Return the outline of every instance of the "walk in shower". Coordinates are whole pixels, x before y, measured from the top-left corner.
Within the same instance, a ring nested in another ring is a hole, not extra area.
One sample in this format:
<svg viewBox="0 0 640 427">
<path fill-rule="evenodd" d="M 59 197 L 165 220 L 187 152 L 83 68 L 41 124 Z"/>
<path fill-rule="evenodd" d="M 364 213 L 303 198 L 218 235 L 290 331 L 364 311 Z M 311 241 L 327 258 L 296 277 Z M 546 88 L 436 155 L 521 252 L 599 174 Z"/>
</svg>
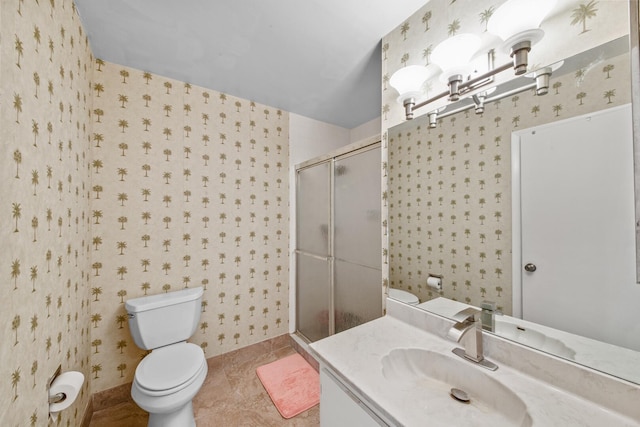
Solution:
<svg viewBox="0 0 640 427">
<path fill-rule="evenodd" d="M 315 341 L 382 316 L 381 249 L 381 198 L 381 145 L 377 143 L 349 151 L 306 162 L 296 167 L 296 328 L 298 333 L 311 342 Z"/>
</svg>

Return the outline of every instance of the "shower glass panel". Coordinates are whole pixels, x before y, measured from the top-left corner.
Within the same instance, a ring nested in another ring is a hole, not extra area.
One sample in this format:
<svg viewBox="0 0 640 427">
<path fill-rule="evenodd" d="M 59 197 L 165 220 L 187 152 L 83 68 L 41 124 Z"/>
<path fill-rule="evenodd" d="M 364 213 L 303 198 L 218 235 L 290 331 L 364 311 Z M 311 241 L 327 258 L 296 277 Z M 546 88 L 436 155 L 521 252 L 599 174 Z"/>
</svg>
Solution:
<svg viewBox="0 0 640 427">
<path fill-rule="evenodd" d="M 334 197 L 335 203 L 334 212 L 334 235 L 335 243 L 334 256 L 338 259 L 352 263 L 380 269 L 381 259 L 381 195 L 380 163 L 381 153 L 379 147 L 336 159 L 334 166 Z"/>
<path fill-rule="evenodd" d="M 325 257 L 329 257 L 329 242 L 330 200 L 330 162 L 325 162 L 311 167 L 299 170 L 297 176 L 297 249 L 305 253 Z"/>
<path fill-rule="evenodd" d="M 297 262 L 298 283 L 305 283 L 305 286 L 299 286 L 297 293 L 297 318 L 298 330 L 309 340 L 313 342 L 329 336 L 329 317 L 330 287 L 328 286 L 330 274 L 330 267 L 328 261 L 311 256 L 298 253 L 296 258 Z"/>
<path fill-rule="evenodd" d="M 296 186 L 297 214 L 296 238 L 297 242 L 296 259 L 297 283 L 297 301 L 296 306 L 298 331 L 310 341 L 314 341 L 329 336 L 332 325 L 329 324 L 329 314 L 334 310 L 330 305 L 332 300 L 331 295 L 330 281 L 332 264 L 330 262 L 330 230 L 331 210 L 330 195 L 330 162 L 325 162 L 304 169 L 298 170 Z"/>
<path fill-rule="evenodd" d="M 381 270 L 343 261 L 335 260 L 335 274 L 336 278 L 335 291 L 335 332 L 337 333 L 377 318 L 381 316 L 382 299 L 381 276 Z"/>
<path fill-rule="evenodd" d="M 335 318 L 335 331 L 339 332 L 379 317 L 382 305 L 381 267 L 381 234 L 380 227 L 381 215 L 380 196 L 381 192 L 380 173 L 380 163 L 381 153 L 379 147 L 360 151 L 337 158 L 334 163 L 334 254 L 335 260 L 334 283 Z"/>
</svg>

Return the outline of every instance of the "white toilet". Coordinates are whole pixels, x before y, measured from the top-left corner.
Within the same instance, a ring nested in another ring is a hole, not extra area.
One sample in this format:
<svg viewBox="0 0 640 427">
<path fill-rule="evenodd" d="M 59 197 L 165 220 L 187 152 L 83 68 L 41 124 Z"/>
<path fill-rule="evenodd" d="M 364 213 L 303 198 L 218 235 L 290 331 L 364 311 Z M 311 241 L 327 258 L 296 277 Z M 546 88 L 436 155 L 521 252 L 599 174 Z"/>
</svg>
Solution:
<svg viewBox="0 0 640 427">
<path fill-rule="evenodd" d="M 410 305 L 418 305 L 419 301 L 418 297 L 410 292 L 399 289 L 393 288 L 389 288 L 389 292 L 388 296 L 393 299 Z"/>
<path fill-rule="evenodd" d="M 150 413 L 148 427 L 195 427 L 192 400 L 202 386 L 208 371 L 207 364 L 202 347 L 185 341 L 196 331 L 200 319 L 203 288 L 199 287 L 128 300 L 125 304 L 129 319 L 129 327 L 137 347 L 153 351 L 141 360 L 136 369 L 131 394 L 138 406 Z"/>
</svg>

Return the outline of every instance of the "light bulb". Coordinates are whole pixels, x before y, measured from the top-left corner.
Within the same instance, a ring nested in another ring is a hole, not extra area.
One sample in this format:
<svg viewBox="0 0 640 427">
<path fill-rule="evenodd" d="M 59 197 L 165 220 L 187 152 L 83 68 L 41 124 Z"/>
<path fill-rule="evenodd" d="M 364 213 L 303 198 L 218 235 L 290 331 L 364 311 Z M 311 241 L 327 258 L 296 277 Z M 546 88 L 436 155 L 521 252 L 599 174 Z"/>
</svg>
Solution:
<svg viewBox="0 0 640 427">
<path fill-rule="evenodd" d="M 509 49 L 509 54 L 513 59 L 514 70 L 516 75 L 520 75 L 526 72 L 528 64 L 528 53 L 533 45 L 543 37 L 544 31 L 539 28 L 542 21 L 555 5 L 557 0 L 508 0 L 493 13 L 487 25 L 487 30 L 504 40 L 504 50 Z"/>
<path fill-rule="evenodd" d="M 555 5 L 557 0 L 508 0 L 497 9 L 490 18 L 487 25 L 487 30 L 492 33 L 498 36 L 503 40 L 506 41 L 525 32 L 538 29 L 543 20 Z M 533 44 L 539 40 L 528 40 Z M 510 42 L 511 46 L 520 40 Z"/>
<path fill-rule="evenodd" d="M 399 94 L 398 102 L 403 102 L 410 98 L 419 98 L 422 94 L 422 85 L 429 76 L 429 72 L 426 67 L 415 65 L 410 65 L 397 70 L 390 78 L 389 83 Z"/>
<path fill-rule="evenodd" d="M 454 75 L 460 75 L 465 78 L 469 73 L 471 67 L 469 62 L 480 46 L 480 38 L 473 34 L 459 34 L 445 40 L 436 46 L 431 55 L 431 60 L 442 69 L 442 75 L 441 79 L 446 82 Z"/>
</svg>

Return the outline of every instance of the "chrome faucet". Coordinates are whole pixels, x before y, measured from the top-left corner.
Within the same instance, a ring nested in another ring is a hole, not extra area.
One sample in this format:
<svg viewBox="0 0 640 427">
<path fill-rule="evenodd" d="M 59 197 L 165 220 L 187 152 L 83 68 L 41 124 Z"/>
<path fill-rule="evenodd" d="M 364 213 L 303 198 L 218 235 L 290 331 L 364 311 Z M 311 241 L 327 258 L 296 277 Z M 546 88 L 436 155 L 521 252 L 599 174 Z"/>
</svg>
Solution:
<svg viewBox="0 0 640 427">
<path fill-rule="evenodd" d="M 473 307 L 469 307 L 455 314 L 453 318 L 456 322 L 448 332 L 448 338 L 458 343 L 462 343 L 465 349 L 457 348 L 453 349 L 453 353 L 465 359 L 476 363 L 485 368 L 492 370 L 497 370 L 497 365 L 485 359 L 483 355 L 483 346 L 482 325 L 478 318 L 481 311 Z"/>
</svg>

